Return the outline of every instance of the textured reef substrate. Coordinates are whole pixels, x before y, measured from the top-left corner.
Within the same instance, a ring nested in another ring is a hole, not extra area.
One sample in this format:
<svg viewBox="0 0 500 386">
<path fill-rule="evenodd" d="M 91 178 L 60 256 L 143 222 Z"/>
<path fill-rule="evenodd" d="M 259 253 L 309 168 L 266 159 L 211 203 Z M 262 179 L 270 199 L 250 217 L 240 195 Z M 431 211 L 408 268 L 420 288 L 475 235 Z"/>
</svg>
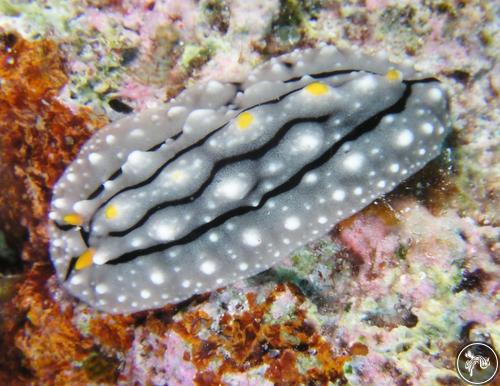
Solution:
<svg viewBox="0 0 500 386">
<path fill-rule="evenodd" d="M 498 4 L 484 1 L 445 1 L 421 4 L 410 2 L 233 1 L 211 0 L 198 2 L 180 1 L 31 2 L 27 3 L 0 2 L 0 174 L 3 182 L 0 191 L 0 384 L 142 384 L 197 385 L 348 384 L 460 384 L 454 370 L 455 351 L 468 340 L 482 340 L 500 348 L 498 315 L 499 163 L 498 141 L 500 80 Z M 395 60 L 410 59 L 419 69 L 437 75 L 450 94 L 455 133 L 443 155 L 395 192 L 338 225 L 331 233 L 298 251 L 270 271 L 175 306 L 128 316 L 111 316 L 95 311 L 71 297 L 57 283 L 47 252 L 46 217 L 53 184 L 89 136 L 112 119 L 168 100 L 189 84 L 204 79 L 238 80 L 256 64 L 297 47 L 315 46 L 320 41 L 345 46 L 358 45 L 368 52 L 387 50 Z"/>
</svg>

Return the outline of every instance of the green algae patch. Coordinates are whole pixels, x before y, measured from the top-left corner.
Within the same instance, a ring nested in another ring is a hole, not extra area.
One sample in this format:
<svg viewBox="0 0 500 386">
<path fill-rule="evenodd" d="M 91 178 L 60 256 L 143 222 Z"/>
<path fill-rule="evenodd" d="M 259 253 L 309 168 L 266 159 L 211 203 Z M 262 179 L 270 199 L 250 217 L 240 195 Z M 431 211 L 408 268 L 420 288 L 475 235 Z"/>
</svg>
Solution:
<svg viewBox="0 0 500 386">
<path fill-rule="evenodd" d="M 54 0 L 50 2 L 50 6 L 39 2 L 15 2 L 7 0 L 0 0 L 0 22 L 5 18 L 17 18 L 22 19 L 22 23 L 16 23 L 17 32 L 21 32 L 24 37 L 32 39 L 38 39 L 49 34 L 54 34 L 67 37 L 72 33 L 68 21 L 77 16 L 78 10 L 70 2 L 63 0 Z"/>
<path fill-rule="evenodd" d="M 193 44 L 189 44 L 185 46 L 181 59 L 181 64 L 183 68 L 187 71 L 196 68 L 200 67 L 207 62 L 214 51 L 215 50 L 213 45 L 200 46 Z"/>
</svg>

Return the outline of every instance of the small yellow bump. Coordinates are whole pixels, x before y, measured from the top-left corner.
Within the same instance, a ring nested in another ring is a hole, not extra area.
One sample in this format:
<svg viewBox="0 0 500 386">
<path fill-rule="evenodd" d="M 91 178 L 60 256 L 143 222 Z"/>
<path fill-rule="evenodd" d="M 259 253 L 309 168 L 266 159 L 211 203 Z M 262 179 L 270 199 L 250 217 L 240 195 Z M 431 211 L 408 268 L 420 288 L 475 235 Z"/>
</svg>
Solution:
<svg viewBox="0 0 500 386">
<path fill-rule="evenodd" d="M 315 96 L 320 96 L 325 94 L 329 92 L 329 88 L 326 84 L 318 82 L 313 82 L 305 87 L 305 90 L 311 94 Z"/>
<path fill-rule="evenodd" d="M 249 112 L 243 112 L 238 116 L 237 121 L 237 125 L 240 130 L 246 130 L 252 123 L 254 119 L 253 115 Z"/>
<path fill-rule="evenodd" d="M 81 216 L 79 214 L 75 213 L 71 213 L 64 216 L 63 219 L 64 222 L 70 225 L 81 226 L 83 222 L 83 220 Z"/>
<path fill-rule="evenodd" d="M 185 175 L 186 174 L 182 171 L 180 170 L 176 170 L 171 173 L 171 177 L 174 182 L 180 182 L 184 179 Z"/>
<path fill-rule="evenodd" d="M 111 220 L 116 218 L 118 215 L 118 209 L 115 204 L 111 204 L 107 206 L 105 210 L 105 216 L 107 220 Z"/>
<path fill-rule="evenodd" d="M 95 249 L 91 248 L 89 248 L 79 256 L 76 262 L 75 267 L 76 270 L 81 270 L 86 268 L 92 265 L 93 260 L 92 260 L 95 253 Z"/>
<path fill-rule="evenodd" d="M 390 81 L 401 81 L 402 79 L 402 73 L 399 71 L 395 69 L 389 69 L 385 75 L 386 79 Z"/>
</svg>

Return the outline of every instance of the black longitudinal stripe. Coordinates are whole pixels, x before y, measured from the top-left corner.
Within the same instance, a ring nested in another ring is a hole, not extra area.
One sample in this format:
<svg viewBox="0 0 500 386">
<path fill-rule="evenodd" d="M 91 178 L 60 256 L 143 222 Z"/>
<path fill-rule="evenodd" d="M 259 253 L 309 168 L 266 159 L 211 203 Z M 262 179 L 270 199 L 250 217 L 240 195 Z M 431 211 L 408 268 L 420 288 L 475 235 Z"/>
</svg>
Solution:
<svg viewBox="0 0 500 386">
<path fill-rule="evenodd" d="M 314 79 L 318 79 L 347 74 L 361 71 L 363 70 L 349 70 L 340 70 L 308 75 Z M 254 106 L 249 107 L 240 112 L 243 112 L 255 107 L 279 102 L 281 99 L 298 90 L 294 90 L 279 97 L 265 102 L 259 103 Z M 95 198 L 104 191 L 104 185 L 102 184 L 86 198 L 87 200 L 91 200 Z M 133 185 L 121 190 L 108 199 L 98 209 L 105 205 L 113 198 L 117 195 L 122 193 L 130 189 L 135 189 L 139 186 Z M 206 135 L 203 139 L 207 140 L 214 133 L 225 127 L 225 124 Z M 295 77 L 286 80 L 282 83 L 288 83 L 295 82 L 302 79 L 303 75 L 299 77 Z M 167 164 L 172 162 L 184 153 L 179 155 L 182 151 L 173 156 L 167 163 Z M 154 151 L 161 147 L 163 142 L 154 146 L 147 151 Z M 171 138 L 175 140 L 182 134 L 182 130 L 180 132 Z M 160 173 L 166 165 L 160 166 Z M 120 168 L 119 170 L 114 172 L 112 176 L 122 169 Z M 154 178 L 157 176 L 155 171 Z M 158 169 L 157 171 L 159 175 Z"/>
<path fill-rule="evenodd" d="M 78 257 L 71 257 L 71 259 L 65 276 L 64 281 L 68 280 L 68 279 L 73 271 L 74 271 L 76 263 L 78 259 Z M 79 231 L 82 239 L 84 242 L 87 248 L 89 247 L 89 233 L 82 228 L 84 227 L 80 227 Z M 74 228 L 77 226 L 72 226 L 70 227 Z"/>
<path fill-rule="evenodd" d="M 187 204 L 200 197 L 212 182 L 219 171 L 223 168 L 232 163 L 244 160 L 253 160 L 258 159 L 274 148 L 292 127 L 297 124 L 309 122 L 314 122 L 323 123 L 332 115 L 328 114 L 317 118 L 299 118 L 291 120 L 281 126 L 270 140 L 260 147 L 249 151 L 245 153 L 239 154 L 219 160 L 214 165 L 208 177 L 196 192 L 188 196 L 173 200 L 163 202 L 156 205 L 148 210 L 139 221 L 125 230 L 110 232 L 108 236 L 115 237 L 122 237 L 143 225 L 153 214 L 162 209 L 173 206 Z"/>
<path fill-rule="evenodd" d="M 379 75 L 378 73 L 370 71 L 358 69 L 348 69 L 344 70 L 340 70 L 311 74 L 309 76 L 314 79 L 323 79 L 321 78 L 336 76 L 345 74 L 349 74 L 355 72 L 361 72 L 361 71 L 372 74 Z M 434 77 L 422 78 L 424 79 L 404 81 L 408 84 L 413 82 L 426 83 L 435 81 L 440 82 L 435 78 Z M 91 200 L 99 195 L 104 189 L 103 183 L 86 199 Z M 304 77 L 302 76 L 296 77 L 285 80 L 284 83 L 289 83 L 298 81 Z M 146 151 L 154 151 L 161 147 L 164 142 L 161 142 Z M 178 134 L 174 135 L 171 139 L 175 140 L 183 133 L 182 129 Z M 113 175 L 118 172 L 114 172 Z M 446 101 L 449 103 L 449 100 Z M 266 104 L 265 102 L 262 104 Z"/>
<path fill-rule="evenodd" d="M 76 265 L 76 263 L 78 259 L 77 257 L 72 257 L 69 264 L 64 280 L 65 281 L 67 281 L 71 275 L 71 274 L 74 270 Z"/>
<path fill-rule="evenodd" d="M 65 224 L 61 224 L 55 221 L 54 220 L 54 224 L 59 230 L 64 231 L 68 231 L 76 227 L 75 225 Z"/>
<path fill-rule="evenodd" d="M 337 142 L 318 158 L 302 168 L 287 181 L 271 191 L 264 194 L 258 206 L 245 206 L 233 209 L 219 216 L 210 222 L 200 226 L 181 238 L 170 242 L 157 244 L 150 247 L 125 253 L 118 257 L 107 262 L 106 264 L 115 265 L 125 263 L 131 261 L 137 257 L 163 251 L 175 246 L 190 243 L 212 229 L 221 225 L 232 218 L 260 209 L 268 200 L 289 191 L 298 185 L 306 173 L 321 166 L 331 159 L 346 142 L 354 141 L 364 134 L 374 130 L 380 122 L 383 117 L 389 114 L 394 114 L 402 112 L 405 108 L 407 100 L 411 94 L 412 84 L 418 81 L 407 81 L 404 93 L 396 103 L 376 114 L 364 122 L 357 126 L 341 140 Z"/>
<path fill-rule="evenodd" d="M 122 173 L 122 168 L 120 168 L 113 173 L 112 174 L 108 179 L 110 181 L 114 180 L 115 179 L 121 175 Z"/>
<path fill-rule="evenodd" d="M 163 164 L 149 177 L 139 183 L 124 188 L 114 194 L 106 200 L 97 208 L 95 213 L 109 203 L 114 197 L 127 191 L 139 188 L 150 184 L 161 172 L 165 168 L 184 154 L 202 145 L 212 136 L 227 126 L 230 122 L 227 122 L 186 148 L 181 150 Z M 274 99 L 251 106 L 241 111 L 240 114 L 244 112 L 259 106 L 274 104 L 279 103 L 281 100 L 290 95 L 301 90 L 302 90 L 302 87 L 288 92 Z M 90 221 L 90 227 L 91 227 L 94 219 L 94 215 Z"/>
<path fill-rule="evenodd" d="M 159 143 L 146 150 L 148 152 L 153 152 L 159 149 L 165 142 L 163 141 Z"/>
<path fill-rule="evenodd" d="M 73 229 L 80 228 L 79 230 L 82 239 L 87 246 L 88 248 L 89 244 L 89 232 L 85 230 L 84 229 L 83 227 L 75 225 L 65 224 L 59 224 L 58 222 L 54 221 L 54 225 L 60 230 L 66 232 Z"/>
<path fill-rule="evenodd" d="M 162 202 L 147 210 L 145 214 L 134 224 L 126 229 L 119 231 L 110 232 L 108 236 L 115 237 L 122 237 L 143 225 L 155 213 L 168 207 L 187 204 L 200 197 L 213 180 L 218 172 L 224 167 L 236 161 L 249 160 L 260 158 L 276 145 L 291 127 L 296 124 L 306 122 L 323 122 L 328 119 L 329 115 L 317 119 L 311 118 L 299 118 L 292 120 L 281 127 L 276 133 L 273 138 L 258 149 L 254 149 L 245 153 L 222 159 L 215 163 L 207 180 L 199 187 L 197 191 L 188 196 L 173 200 Z M 327 74 L 323 73 L 318 75 L 320 77 L 332 76 L 331 72 Z M 348 71 L 338 71 L 334 74 L 339 75 Z"/>
<path fill-rule="evenodd" d="M 327 72 L 309 75 L 313 78 L 319 78 L 337 75 L 359 71 L 362 70 L 338 70 L 340 71 Z M 408 80 L 404 81 L 405 84 L 410 85 L 414 83 L 422 83 L 439 82 L 439 80 L 433 77 L 426 78 L 414 80 Z M 91 200 L 99 195 L 104 189 L 103 183 L 94 192 L 89 195 L 87 199 Z M 77 227 L 72 225 L 65 225 L 54 222 L 57 228 L 63 231 L 67 231 Z M 161 142 L 146 151 L 155 151 L 159 149 L 164 142 Z M 173 140 L 179 138 L 183 131 L 182 130 L 175 135 L 170 138 Z M 114 195 L 98 208 L 99 209 L 107 203 L 112 198 L 123 191 L 123 190 Z M 302 79 L 297 77 L 285 81 L 285 83 Z M 269 101 L 263 103 L 263 104 L 270 103 L 275 103 L 281 99 L 278 98 L 277 100 Z M 118 173 L 122 169 L 120 168 L 119 170 L 114 172 L 112 176 Z M 88 241 L 88 233 L 86 236 L 87 243 Z M 215 132 L 213 132 L 206 135 L 209 136 Z M 254 106 L 247 108 L 247 110 L 254 107 Z M 128 187 L 132 189 L 135 187 Z M 291 92 L 297 91 L 296 89 Z M 223 126 L 218 129 L 224 128 Z M 285 96 L 281 96 L 282 99 Z M 287 95 L 291 93 L 285 94 Z"/>
<path fill-rule="evenodd" d="M 124 254 L 113 260 L 108 262 L 107 264 L 115 265 L 128 262 L 138 257 L 165 250 L 176 245 L 180 245 L 188 243 L 199 237 L 209 230 L 222 224 L 230 218 L 245 214 L 253 210 L 259 209 L 271 198 L 286 192 L 294 188 L 308 171 L 320 166 L 332 158 L 344 143 L 355 140 L 364 134 L 374 129 L 385 115 L 398 113 L 404 110 L 407 100 L 411 93 L 411 86 L 416 83 L 422 83 L 439 82 L 436 78 L 431 77 L 422 79 L 403 81 L 407 86 L 403 95 L 396 103 L 359 125 L 341 141 L 336 143 L 330 150 L 317 160 L 305 166 L 288 181 L 284 184 L 265 194 L 257 207 L 250 206 L 238 208 L 218 217 L 209 223 L 205 224 L 194 230 L 189 234 L 182 238 L 173 242 L 156 245 L 142 250 L 138 250 Z M 65 278 L 66 281 L 73 271 L 78 257 L 72 257 Z M 76 227 L 69 225 L 62 225 L 55 223 L 58 228 L 65 231 Z M 88 247 L 88 231 L 82 236 Z"/>
<path fill-rule="evenodd" d="M 89 230 L 85 230 L 84 227 L 81 227 L 80 230 L 81 237 L 84 242 L 85 243 L 88 248 L 89 246 L 89 237 L 90 235 Z"/>
<path fill-rule="evenodd" d="M 134 185 L 128 186 L 120 190 L 111 196 L 100 205 L 96 210 L 90 221 L 90 226 L 91 228 L 94 218 L 96 212 L 108 204 L 112 199 L 118 195 L 130 190 L 136 189 L 149 184 L 161 173 L 161 171 L 182 155 L 196 147 L 200 146 L 213 135 L 228 124 L 227 123 L 212 132 L 207 135 L 188 147 L 182 150 L 177 153 L 171 158 L 164 163 L 149 177 L 141 182 Z"/>
<path fill-rule="evenodd" d="M 89 232 L 84 229 L 83 227 L 75 225 L 65 224 L 59 224 L 58 222 L 54 221 L 54 225 L 60 230 L 66 232 L 73 229 L 79 228 L 79 230 L 82 239 L 87 246 L 88 248 L 89 244 Z"/>
<path fill-rule="evenodd" d="M 97 189 L 90 194 L 87 198 L 87 200 L 91 200 L 95 198 L 99 195 L 104 191 L 104 185 L 102 184 L 100 184 Z"/>
<path fill-rule="evenodd" d="M 87 200 L 91 200 L 95 198 L 104 191 L 104 185 L 102 182 L 87 198 Z M 121 167 L 120 168 L 113 172 L 108 179 L 109 180 L 113 180 L 115 179 L 122 174 L 123 171 Z M 148 152 L 153 152 L 159 149 L 166 141 L 162 141 L 146 150 Z M 180 130 L 179 133 L 178 133 L 168 139 L 175 140 L 180 137 L 184 130 Z"/>
<path fill-rule="evenodd" d="M 71 259 L 65 276 L 64 281 L 67 281 L 73 271 L 74 271 L 78 257 L 71 257 Z M 89 248 L 89 232 L 85 230 L 84 230 L 82 226 L 79 231 L 82 239 L 84 242 L 87 248 Z"/>
</svg>

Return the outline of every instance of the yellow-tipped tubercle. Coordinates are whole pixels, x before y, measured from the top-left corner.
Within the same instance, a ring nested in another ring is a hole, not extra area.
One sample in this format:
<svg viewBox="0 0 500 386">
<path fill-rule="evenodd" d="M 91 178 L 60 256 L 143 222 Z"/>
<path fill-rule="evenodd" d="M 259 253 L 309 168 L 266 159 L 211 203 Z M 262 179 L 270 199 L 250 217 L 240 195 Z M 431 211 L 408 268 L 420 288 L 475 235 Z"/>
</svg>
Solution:
<svg viewBox="0 0 500 386">
<path fill-rule="evenodd" d="M 402 74 L 399 70 L 393 69 L 389 69 L 385 75 L 386 79 L 387 79 L 390 81 L 400 81 L 403 79 Z"/>
<path fill-rule="evenodd" d="M 305 87 L 305 90 L 311 94 L 315 96 L 320 96 L 325 94 L 329 92 L 329 88 L 326 84 L 318 82 L 313 82 Z"/>
<path fill-rule="evenodd" d="M 115 204 L 111 204 L 107 206 L 105 210 L 105 215 L 106 219 L 111 220 L 117 217 L 118 215 L 118 209 Z"/>
<path fill-rule="evenodd" d="M 248 128 L 252 123 L 254 119 L 253 115 L 249 112 L 243 112 L 238 116 L 237 121 L 237 125 L 240 130 L 244 130 Z"/>
<path fill-rule="evenodd" d="M 79 226 L 83 224 L 83 219 L 79 214 L 75 213 L 71 213 L 69 214 L 68 214 L 63 217 L 63 221 L 68 224 L 71 225 Z"/>
<path fill-rule="evenodd" d="M 76 270 L 81 270 L 87 268 L 92 265 L 93 261 L 93 257 L 95 253 L 95 251 L 93 248 L 89 248 L 79 256 L 76 262 L 75 267 Z"/>
</svg>

